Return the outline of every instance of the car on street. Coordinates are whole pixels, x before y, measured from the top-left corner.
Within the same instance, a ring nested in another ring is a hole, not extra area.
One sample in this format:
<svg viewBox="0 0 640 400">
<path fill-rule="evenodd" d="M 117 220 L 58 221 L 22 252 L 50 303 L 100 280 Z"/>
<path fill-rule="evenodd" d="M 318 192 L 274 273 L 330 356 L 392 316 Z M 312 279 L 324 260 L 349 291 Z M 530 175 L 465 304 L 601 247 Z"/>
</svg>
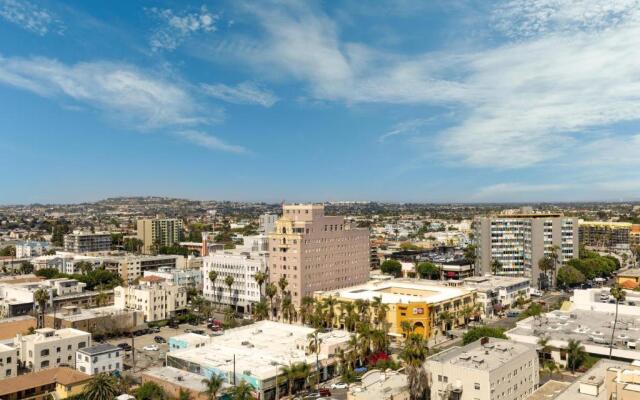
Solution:
<svg viewBox="0 0 640 400">
<path fill-rule="evenodd" d="M 125 342 L 121 343 L 120 343 L 116 346 L 126 351 L 130 351 L 132 348 L 130 344 Z"/>
<path fill-rule="evenodd" d="M 340 382 L 338 383 L 334 383 L 330 385 L 331 389 L 347 389 L 349 384 Z"/>
<path fill-rule="evenodd" d="M 158 343 L 166 343 L 166 340 L 161 336 L 155 336 L 154 339 L 155 342 Z"/>
<path fill-rule="evenodd" d="M 159 349 L 160 348 L 156 345 L 148 345 L 143 347 L 143 350 L 148 351 L 158 351 Z"/>
</svg>

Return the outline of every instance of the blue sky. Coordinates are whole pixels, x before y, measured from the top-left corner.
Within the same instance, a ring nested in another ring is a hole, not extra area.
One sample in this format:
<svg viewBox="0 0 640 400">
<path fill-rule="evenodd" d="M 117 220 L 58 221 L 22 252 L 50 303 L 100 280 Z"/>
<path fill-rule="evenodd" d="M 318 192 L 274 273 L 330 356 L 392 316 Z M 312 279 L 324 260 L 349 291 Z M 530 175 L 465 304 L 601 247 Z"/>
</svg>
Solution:
<svg viewBox="0 0 640 400">
<path fill-rule="evenodd" d="M 617 200 L 640 200 L 640 0 L 596 1 L 581 0 L 435 1 L 249 1 L 147 2 L 141 1 L 83 2 L 0 0 L 0 176 L 3 180 L 0 203 L 75 202 L 127 195 L 163 195 L 198 199 L 288 201 L 359 200 L 441 202 Z"/>
</svg>

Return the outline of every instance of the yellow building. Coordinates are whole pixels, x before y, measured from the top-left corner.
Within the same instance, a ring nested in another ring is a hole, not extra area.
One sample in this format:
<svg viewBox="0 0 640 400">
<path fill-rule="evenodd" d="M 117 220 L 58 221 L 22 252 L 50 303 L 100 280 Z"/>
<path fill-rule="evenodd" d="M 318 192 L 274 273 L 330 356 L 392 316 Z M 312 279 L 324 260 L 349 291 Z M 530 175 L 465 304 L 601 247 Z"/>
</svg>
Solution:
<svg viewBox="0 0 640 400">
<path fill-rule="evenodd" d="M 438 335 L 442 336 L 445 332 L 462 324 L 473 316 L 475 311 L 475 290 L 452 287 L 433 281 L 425 281 L 409 279 L 395 279 L 382 281 L 371 281 L 365 284 L 332 291 L 316 292 L 316 299 L 324 299 L 331 296 L 336 299 L 338 303 L 347 302 L 361 302 L 366 301 L 370 304 L 377 298 L 388 307 L 387 318 L 390 327 L 389 332 L 390 336 L 400 337 L 404 335 L 402 322 L 407 321 L 413 332 L 421 334 L 426 338 L 431 338 Z M 338 324 L 340 328 L 344 327 L 344 322 L 340 317 Z"/>
</svg>

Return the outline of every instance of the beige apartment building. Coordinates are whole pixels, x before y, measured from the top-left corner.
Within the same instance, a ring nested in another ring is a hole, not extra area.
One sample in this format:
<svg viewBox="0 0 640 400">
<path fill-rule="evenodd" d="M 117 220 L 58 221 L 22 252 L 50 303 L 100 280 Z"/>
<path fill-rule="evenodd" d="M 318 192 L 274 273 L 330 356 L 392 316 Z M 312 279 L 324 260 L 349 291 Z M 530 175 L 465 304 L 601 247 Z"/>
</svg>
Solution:
<svg viewBox="0 0 640 400">
<path fill-rule="evenodd" d="M 137 238 L 143 242 L 143 247 L 142 252 L 146 254 L 152 254 L 154 246 L 170 246 L 176 243 L 180 242 L 183 226 L 182 220 L 178 219 L 158 218 L 137 219 Z"/>
<path fill-rule="evenodd" d="M 140 277 L 140 285 L 131 285 L 127 287 L 123 287 L 119 286 L 114 289 L 114 308 L 121 309 L 128 309 L 141 311 L 144 315 L 145 322 L 150 322 L 169 319 L 174 316 L 177 310 L 187 309 L 187 288 L 167 283 L 165 279 L 155 276 Z"/>
<path fill-rule="evenodd" d="M 461 347 L 453 347 L 431 357 L 426 360 L 425 368 L 428 372 L 432 399 L 481 400 L 523 400 L 532 394 L 539 382 L 538 354 L 534 345 L 512 342 L 504 339 L 485 338 Z"/>
<path fill-rule="evenodd" d="M 57 367 L 63 364 L 73 367 L 75 366 L 75 354 L 77 350 L 87 347 L 91 345 L 91 334 L 83 331 L 71 328 L 66 328 L 57 330 L 49 328 L 37 329 L 34 334 L 28 335 L 22 335 L 18 334 L 14 340 L 14 345 L 18 350 L 18 357 L 25 367 L 34 372 L 44 369 Z"/>
<path fill-rule="evenodd" d="M 339 289 L 364 283 L 369 279 L 369 229 L 361 229 L 351 225 L 341 216 L 325 216 L 323 205 L 312 204 L 296 205 L 283 205 L 283 215 L 276 223 L 276 231 L 269 234 L 269 272 L 271 282 L 278 282 L 281 277 L 285 277 L 289 283 L 287 290 L 291 292 L 293 303 L 299 306 L 303 296 L 312 296 L 314 292 Z"/>
</svg>

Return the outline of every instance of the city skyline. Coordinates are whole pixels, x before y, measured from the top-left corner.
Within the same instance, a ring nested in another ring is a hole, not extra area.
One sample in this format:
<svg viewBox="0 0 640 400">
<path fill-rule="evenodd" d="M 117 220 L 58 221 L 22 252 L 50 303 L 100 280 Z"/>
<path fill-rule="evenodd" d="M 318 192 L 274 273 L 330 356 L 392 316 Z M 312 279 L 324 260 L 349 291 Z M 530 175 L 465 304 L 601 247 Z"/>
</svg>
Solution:
<svg viewBox="0 0 640 400">
<path fill-rule="evenodd" d="M 439 1 L 361 2 L 233 2 L 229 1 L 85 3 L 0 0 L 0 168 L 7 189 L 0 191 L 0 204 L 49 203 L 76 203 L 123 196 L 164 196 L 176 198 L 280 202 L 338 200 L 443 203 L 602 201 L 640 201 L 640 123 L 640 0 L 595 5 L 586 0 L 563 3 L 555 0 L 488 2 Z"/>
</svg>

